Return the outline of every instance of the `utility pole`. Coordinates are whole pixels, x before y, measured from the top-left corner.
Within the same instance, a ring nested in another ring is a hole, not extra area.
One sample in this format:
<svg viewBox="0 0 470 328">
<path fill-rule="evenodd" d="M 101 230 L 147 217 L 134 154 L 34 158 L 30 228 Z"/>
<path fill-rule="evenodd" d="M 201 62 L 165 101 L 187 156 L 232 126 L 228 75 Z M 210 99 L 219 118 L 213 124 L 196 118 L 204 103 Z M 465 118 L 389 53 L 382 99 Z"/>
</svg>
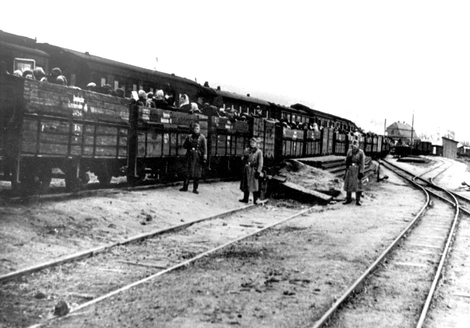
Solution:
<svg viewBox="0 0 470 328">
<path fill-rule="evenodd" d="M 412 155 L 413 147 L 413 138 L 414 122 L 414 110 L 413 112 L 412 121 L 411 136 L 411 146 L 410 155 Z"/>
</svg>

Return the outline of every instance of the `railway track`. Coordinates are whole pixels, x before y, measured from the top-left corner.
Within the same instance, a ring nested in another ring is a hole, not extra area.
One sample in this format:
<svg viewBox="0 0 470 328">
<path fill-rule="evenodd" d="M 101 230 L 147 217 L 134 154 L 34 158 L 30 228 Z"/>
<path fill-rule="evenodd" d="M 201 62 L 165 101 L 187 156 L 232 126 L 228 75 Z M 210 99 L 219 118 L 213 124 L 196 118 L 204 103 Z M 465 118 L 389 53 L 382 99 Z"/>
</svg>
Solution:
<svg viewBox="0 0 470 328">
<path fill-rule="evenodd" d="M 235 210 L 217 216 L 188 223 L 143 236 L 137 236 L 131 240 L 86 252 L 59 261 L 48 263 L 0 277 L 0 282 L 3 282 L 0 312 L 9 313 L 12 320 L 8 325 L 13 326 L 39 326 L 61 318 L 63 314 L 71 315 L 89 306 L 114 296 L 124 291 L 186 266 L 199 259 L 256 234 L 309 212 L 310 209 L 300 211 L 279 207 L 274 211 L 266 211 L 264 207 L 251 205 L 239 210 Z M 63 304 L 62 308 L 56 304 Z"/>
<path fill-rule="evenodd" d="M 453 194 L 436 186 L 433 182 L 433 178 L 443 173 L 449 166 L 442 168 L 444 163 L 425 172 L 418 177 L 386 161 L 385 166 L 422 190 L 425 197 L 424 205 L 411 222 L 364 273 L 334 303 L 312 327 L 322 327 L 327 325 L 331 327 L 376 327 L 381 326 L 404 327 L 423 327 L 429 316 L 428 313 L 445 266 L 453 241 L 459 221 L 460 209 L 464 208 Z M 440 167 L 440 173 L 434 173 Z M 429 180 L 425 178 L 433 175 Z"/>
<path fill-rule="evenodd" d="M 46 190 L 38 190 L 20 195 L 13 193 L 11 190 L 7 189 L 0 190 L 0 199 L 7 204 L 26 203 L 30 200 L 58 201 L 68 199 L 86 196 L 93 196 L 104 190 L 120 189 L 122 190 L 133 191 L 159 189 L 182 185 L 182 181 L 176 181 L 161 183 L 156 183 L 149 180 L 135 186 L 132 186 L 126 182 L 109 184 L 111 185 L 104 187 L 97 183 L 91 183 L 78 189 L 72 191 L 68 190 L 63 186 L 53 188 L 49 188 Z M 225 181 L 234 181 L 238 179 L 234 177 L 228 177 L 226 178 L 214 178 L 201 180 L 201 183 L 213 183 Z"/>
</svg>

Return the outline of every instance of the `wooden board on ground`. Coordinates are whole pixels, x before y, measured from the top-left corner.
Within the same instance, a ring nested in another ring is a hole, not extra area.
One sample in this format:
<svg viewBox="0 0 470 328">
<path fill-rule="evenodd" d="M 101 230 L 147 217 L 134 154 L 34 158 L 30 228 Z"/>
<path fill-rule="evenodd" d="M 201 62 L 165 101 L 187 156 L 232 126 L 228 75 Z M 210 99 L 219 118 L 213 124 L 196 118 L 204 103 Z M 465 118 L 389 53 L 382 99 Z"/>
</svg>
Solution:
<svg viewBox="0 0 470 328">
<path fill-rule="evenodd" d="M 287 182 L 280 183 L 285 187 L 293 190 L 299 192 L 312 196 L 323 201 L 327 202 L 331 201 L 333 197 L 314 190 L 309 189 L 294 183 L 286 181 Z"/>
</svg>

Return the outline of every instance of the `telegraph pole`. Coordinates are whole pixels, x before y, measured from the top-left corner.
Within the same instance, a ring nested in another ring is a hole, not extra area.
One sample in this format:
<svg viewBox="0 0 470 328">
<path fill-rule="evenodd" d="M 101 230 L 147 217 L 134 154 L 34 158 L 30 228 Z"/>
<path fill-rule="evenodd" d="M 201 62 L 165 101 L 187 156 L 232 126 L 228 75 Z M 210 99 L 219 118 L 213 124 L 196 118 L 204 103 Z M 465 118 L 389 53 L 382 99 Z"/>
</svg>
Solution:
<svg viewBox="0 0 470 328">
<path fill-rule="evenodd" d="M 412 155 L 413 147 L 413 138 L 414 122 L 414 112 L 413 110 L 412 121 L 411 137 L 411 148 L 410 155 Z"/>
</svg>

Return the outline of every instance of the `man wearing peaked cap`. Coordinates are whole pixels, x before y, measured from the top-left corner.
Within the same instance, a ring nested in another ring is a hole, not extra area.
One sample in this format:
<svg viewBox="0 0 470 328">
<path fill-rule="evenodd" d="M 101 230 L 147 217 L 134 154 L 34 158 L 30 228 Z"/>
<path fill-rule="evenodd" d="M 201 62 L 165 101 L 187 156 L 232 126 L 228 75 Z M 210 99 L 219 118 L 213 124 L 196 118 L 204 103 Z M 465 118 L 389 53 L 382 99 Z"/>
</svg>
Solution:
<svg viewBox="0 0 470 328">
<path fill-rule="evenodd" d="M 243 161 L 244 163 L 243 174 L 240 185 L 240 188 L 244 195 L 243 199 L 238 200 L 241 202 L 248 203 L 249 199 L 249 193 L 252 192 L 253 194 L 253 203 L 256 204 L 259 197 L 259 179 L 263 166 L 263 156 L 262 152 L 258 147 L 260 140 L 254 137 L 250 139 L 250 147 L 246 148 L 244 152 Z"/>
<path fill-rule="evenodd" d="M 198 194 L 198 190 L 199 180 L 202 175 L 203 164 L 207 161 L 207 144 L 206 139 L 204 135 L 200 133 L 200 125 L 197 123 L 193 123 L 192 127 L 193 129 L 193 133 L 187 137 L 183 145 L 183 148 L 187 149 L 186 160 L 186 175 L 183 186 L 180 191 L 188 191 L 189 180 L 193 178 L 193 193 Z"/>
<path fill-rule="evenodd" d="M 355 139 L 352 142 L 351 147 L 348 151 L 346 159 L 346 170 L 344 178 L 344 189 L 347 194 L 347 198 L 344 204 L 348 204 L 352 202 L 352 192 L 356 192 L 356 205 L 361 206 L 362 184 L 362 179 L 364 176 L 365 159 L 365 155 L 363 151 L 359 148 L 359 141 Z"/>
</svg>

